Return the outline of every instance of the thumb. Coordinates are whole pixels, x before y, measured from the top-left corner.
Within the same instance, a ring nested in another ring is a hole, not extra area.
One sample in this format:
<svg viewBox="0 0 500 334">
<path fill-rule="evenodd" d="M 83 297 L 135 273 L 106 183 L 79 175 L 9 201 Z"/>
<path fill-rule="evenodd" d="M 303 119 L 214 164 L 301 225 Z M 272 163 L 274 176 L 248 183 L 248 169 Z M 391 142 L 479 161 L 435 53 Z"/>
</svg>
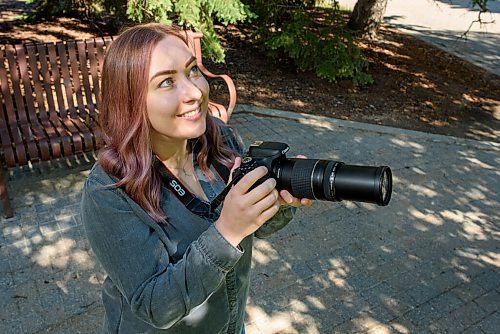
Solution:
<svg viewBox="0 0 500 334">
<path fill-rule="evenodd" d="M 230 183 L 232 180 L 232 178 L 234 170 L 241 166 L 241 157 L 236 157 L 235 160 L 233 167 L 231 169 L 228 183 Z"/>
</svg>

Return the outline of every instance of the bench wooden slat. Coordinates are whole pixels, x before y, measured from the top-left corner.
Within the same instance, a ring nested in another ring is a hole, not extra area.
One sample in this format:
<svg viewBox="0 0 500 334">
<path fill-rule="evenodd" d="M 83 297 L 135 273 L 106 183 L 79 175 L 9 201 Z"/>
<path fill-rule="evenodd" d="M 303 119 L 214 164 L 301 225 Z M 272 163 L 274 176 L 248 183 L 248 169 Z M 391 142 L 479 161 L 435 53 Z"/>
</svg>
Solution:
<svg viewBox="0 0 500 334">
<path fill-rule="evenodd" d="M 17 117 L 15 114 L 15 110 L 11 93 L 11 90 L 9 84 L 10 80 L 8 79 L 5 65 L 7 65 L 7 69 L 9 69 L 9 63 L 5 64 L 5 61 L 2 61 L 0 69 L 0 84 L 2 89 L 2 93 L 6 110 L 7 122 L 9 126 L 17 124 Z M 5 49 L 7 50 L 0 49 L 0 55 L 2 60 L 6 59 L 6 52 L 12 52 L 12 49 Z"/>
<path fill-rule="evenodd" d="M 103 64 L 105 52 L 105 50 L 104 50 L 106 42 L 104 38 L 100 38 L 96 40 L 97 56 L 97 57 L 99 61 L 98 65 L 99 71 L 100 73 L 103 67 Z M 108 47 L 107 44 L 106 47 Z"/>
<path fill-rule="evenodd" d="M 85 111 L 87 112 L 84 119 L 85 122 L 90 128 L 97 116 L 95 108 L 95 103 L 92 98 L 91 79 L 91 75 L 89 75 L 88 63 L 90 56 L 90 51 L 88 51 L 86 47 L 89 44 L 84 41 L 77 41 L 76 45 L 77 45 L 78 56 L 80 64 L 81 76 L 83 84 L 84 106 Z"/>
<path fill-rule="evenodd" d="M 2 145 L 7 166 L 15 166 L 18 159 L 20 163 L 26 164 L 28 160 L 26 154 L 19 131 L 8 131 L 11 129 L 17 127 L 17 121 L 8 79 L 5 65 L 6 54 L 4 50 L 0 48 L 0 59 L 3 59 L 0 63 L 0 86 L 3 98 L 2 111 L 2 121 L 0 124 L 2 126 L 2 130 L 0 134 L 2 137 Z M 21 145 L 22 149 L 18 152 L 13 149 L 16 148 Z M 7 120 L 3 120 L 5 116 Z"/>
<path fill-rule="evenodd" d="M 48 52 L 46 44 L 37 44 L 36 48 L 39 56 L 40 69 L 43 89 L 44 99 L 47 103 L 48 111 L 47 116 L 48 114 L 49 119 L 53 117 L 53 115 L 56 111 L 56 107 L 54 102 L 53 93 L 51 86 L 51 76 L 48 65 L 50 61 L 48 57 Z"/>
<path fill-rule="evenodd" d="M 70 64 L 69 68 L 71 72 L 72 91 L 72 95 L 73 101 L 76 97 L 76 103 L 75 114 L 73 118 L 85 119 L 86 117 L 85 105 L 83 99 L 83 94 L 82 87 L 80 79 L 80 74 L 84 75 L 79 71 L 84 67 L 86 67 L 86 65 L 80 63 L 77 57 L 76 51 L 76 45 L 75 41 L 68 41 L 66 44 L 68 55 L 68 59 Z"/>
<path fill-rule="evenodd" d="M 59 68 L 63 81 L 64 91 L 63 89 L 66 104 L 65 104 L 67 111 L 72 118 L 77 118 L 77 115 L 74 103 L 73 97 L 73 93 L 70 74 L 68 61 L 65 44 L 64 42 L 57 42 L 57 49 L 59 57 Z M 65 117 L 67 116 L 66 112 L 61 116 Z"/>
<path fill-rule="evenodd" d="M 4 157 L 6 161 L 7 165 L 15 165 L 15 161 L 16 161 L 14 152 L 12 146 L 12 140 L 8 130 L 8 127 L 5 121 L 4 117 L 0 117 L 0 136 Z M 6 112 L 3 104 L 1 104 L 0 111 L 4 116 Z M 1 77 L 0 81 L 2 81 Z"/>
<path fill-rule="evenodd" d="M 69 118 L 68 110 L 72 111 L 70 105 L 73 105 L 68 66 L 63 42 L 59 42 L 55 45 L 49 45 L 49 56 L 51 60 L 51 72 L 53 77 L 54 87 L 57 97 L 59 113 L 55 112 L 54 118 L 60 119 L 62 124 L 67 130 L 72 146 L 67 152 L 65 148 L 64 154 L 68 156 L 77 152 L 83 152 L 83 142 L 78 129 Z"/>
<path fill-rule="evenodd" d="M 62 122 L 66 129 L 68 130 L 73 147 L 71 151 L 68 155 L 72 155 L 71 154 L 83 152 L 83 144 L 79 128 L 77 128 L 70 118 L 66 117 L 62 119 Z"/>
<path fill-rule="evenodd" d="M 43 61 L 37 61 L 37 52 L 36 48 L 34 44 L 28 44 L 26 47 L 30 69 L 32 73 L 32 77 L 33 85 L 38 113 L 38 117 L 43 121 L 48 120 L 48 116 L 45 104 L 43 93 L 42 85 L 43 79 L 40 72 L 39 72 L 39 64 L 43 63 Z M 41 65 L 40 69 L 42 69 Z"/>
<path fill-rule="evenodd" d="M 80 60 L 82 78 L 84 90 L 85 103 L 84 107 L 86 112 L 84 122 L 89 128 L 93 134 L 94 146 L 100 147 L 103 143 L 98 139 L 101 135 L 98 124 L 98 115 L 96 111 L 96 107 L 95 102 L 93 99 L 94 94 L 93 94 L 91 81 L 92 77 L 89 73 L 90 61 L 91 58 L 90 53 L 93 50 L 85 48 L 91 43 L 83 41 L 77 41 L 78 56 Z M 82 66 L 82 59 L 86 60 Z"/>
<path fill-rule="evenodd" d="M 46 109 L 51 110 L 55 109 L 50 82 L 50 75 L 47 64 L 47 55 L 46 48 L 41 44 L 37 45 L 33 44 L 28 44 L 26 47 L 31 71 L 33 76 L 33 84 L 36 97 L 38 114 L 41 128 L 47 133 L 51 152 L 49 157 L 43 157 L 44 160 L 48 160 L 51 157 L 58 157 L 62 156 L 61 145 L 61 139 L 70 145 L 69 141 L 64 139 L 65 132 L 62 133 L 63 138 L 58 130 L 58 126 L 54 124 L 50 121 L 50 116 Z"/>
<path fill-rule="evenodd" d="M 97 47 L 99 44 L 103 45 L 104 41 L 101 39 L 96 39 L 94 40 L 88 40 L 86 41 L 88 53 L 88 57 L 90 66 L 90 70 L 92 81 L 91 87 L 93 87 L 93 95 L 95 99 L 95 104 L 98 106 L 100 103 L 100 82 L 98 73 L 101 72 L 98 60 L 99 56 Z"/>
<path fill-rule="evenodd" d="M 51 68 L 50 72 L 54 90 L 56 94 L 57 107 L 50 111 L 51 119 L 66 118 L 67 116 L 66 109 L 64 101 L 62 89 L 61 80 L 59 69 L 59 63 L 55 44 L 48 44 L 47 46 L 50 64 Z"/>
<path fill-rule="evenodd" d="M 85 121 L 90 116 L 86 110 L 86 106 L 83 100 L 83 93 L 81 81 L 81 77 L 83 75 L 82 69 L 86 67 L 86 58 L 80 59 L 77 58 L 76 41 L 68 41 L 66 44 L 70 66 L 72 81 L 72 100 L 76 99 L 76 107 L 74 110 L 75 114 L 71 116 L 73 123 L 80 129 L 84 142 L 84 152 L 86 147 L 88 151 L 93 145 L 93 135 L 90 127 Z M 80 63 L 83 59 L 84 63 Z"/>
<path fill-rule="evenodd" d="M 55 146 L 52 149 L 56 157 L 66 156 L 70 156 L 73 150 L 72 147 L 72 143 L 69 132 L 59 119 L 55 120 L 50 120 L 49 122 L 53 127 L 56 131 L 62 145 L 62 152 L 60 147 Z"/>
<path fill-rule="evenodd" d="M 18 47 L 16 50 L 16 56 L 20 73 L 19 88 L 20 90 L 24 88 L 24 100 L 26 104 L 25 106 L 21 106 L 17 109 L 23 109 L 27 111 L 27 115 L 25 120 L 31 123 L 31 118 L 35 112 L 35 104 L 33 96 L 33 91 L 30 78 L 30 75 L 27 63 L 27 57 L 25 53 L 25 49 L 22 47 Z M 22 101 L 23 99 L 20 91 L 16 96 Z M 26 116 L 26 114 L 23 113 L 23 116 Z"/>
<path fill-rule="evenodd" d="M 10 85 L 9 90 L 13 96 L 12 100 L 16 106 L 15 108 L 24 111 L 24 105 L 21 92 L 19 86 L 19 71 L 16 60 L 16 48 L 13 46 L 8 46 L 5 51 L 10 75 Z M 12 117 L 10 120 L 11 124 L 19 122 L 19 123 L 23 124 L 27 122 L 25 112 L 15 113 L 8 115 Z"/>
<path fill-rule="evenodd" d="M 59 144 L 52 145 L 52 151 L 55 157 L 59 157 L 63 155 L 69 156 L 72 152 L 72 144 L 67 129 L 62 125 L 58 111 L 59 109 L 59 105 L 63 105 L 62 98 L 62 94 L 60 84 L 59 73 L 56 66 L 56 70 L 53 74 L 50 70 L 48 65 L 50 64 L 51 68 L 57 63 L 57 56 L 54 44 L 38 44 L 37 48 L 39 55 L 41 70 L 43 74 L 43 83 L 45 95 L 49 110 L 49 120 L 48 125 L 54 128 L 61 141 L 62 147 L 62 152 Z M 57 99 L 58 100 L 54 100 L 54 92 Z M 57 101 L 57 106 L 54 104 Z"/>
<path fill-rule="evenodd" d="M 26 53 L 24 48 L 18 48 L 17 53 L 18 65 L 21 73 L 22 83 L 24 90 L 24 94 L 28 119 L 30 127 L 34 134 L 35 144 L 38 148 L 39 156 L 42 160 L 50 160 L 50 151 L 48 142 L 50 138 L 46 133 L 40 123 L 38 117 L 38 115 L 43 114 L 44 109 L 43 102 L 38 106 L 35 105 L 34 95 L 34 91 L 41 90 L 39 82 L 38 71 L 35 59 L 27 59 Z M 33 64 L 33 65 L 28 67 L 28 63 Z M 36 57 L 33 53 L 31 58 Z M 39 114 L 37 115 L 37 110 L 38 108 Z"/>
<path fill-rule="evenodd" d="M 35 139 L 32 131 L 28 124 L 28 120 L 26 114 L 26 109 L 21 89 L 21 81 L 18 74 L 27 75 L 25 64 L 21 56 L 21 62 L 19 68 L 22 72 L 18 73 L 18 63 L 16 62 L 16 58 L 18 51 L 23 55 L 24 53 L 24 49 L 20 44 L 10 50 L 7 47 L 7 59 L 9 64 L 10 70 L 12 90 L 13 91 L 15 104 L 18 111 L 16 114 L 18 122 L 18 128 L 20 128 L 24 145 L 28 148 L 27 152 L 29 156 L 29 160 L 37 161 L 39 158 L 38 150 L 35 143 Z"/>
<path fill-rule="evenodd" d="M 94 89 L 94 94 L 96 106 L 100 104 L 100 74 L 102 71 L 105 53 L 111 44 L 113 40 L 113 36 L 104 36 L 106 37 L 101 37 L 90 40 L 87 41 L 87 49 L 90 55 L 89 57 L 90 63 L 90 70 L 92 77 L 92 82 Z M 102 147 L 104 144 L 104 140 L 100 128 L 94 129 L 96 143 L 97 147 Z M 98 121 L 97 114 L 95 120 Z"/>
<path fill-rule="evenodd" d="M 74 154 L 86 152 L 94 149 L 93 140 L 93 134 L 91 130 L 84 122 L 77 118 L 75 119 L 69 117 L 69 122 L 65 123 L 69 126 L 70 122 L 74 128 L 75 127 L 78 129 L 77 132 L 80 136 L 77 140 L 81 143 L 78 149 L 73 152 Z M 76 139 L 75 135 L 72 137 Z"/>
<path fill-rule="evenodd" d="M 99 83 L 98 71 L 99 71 L 95 53 L 96 51 L 94 46 L 95 42 L 94 40 L 87 40 L 85 41 L 78 41 L 77 46 L 79 59 L 85 59 L 85 66 L 81 66 L 82 77 L 84 89 L 85 103 L 85 107 L 88 112 L 84 121 L 86 125 L 90 128 L 93 134 L 94 145 L 99 148 L 103 146 L 102 135 L 98 122 L 99 122 L 97 110 L 97 99 L 99 90 Z"/>
</svg>

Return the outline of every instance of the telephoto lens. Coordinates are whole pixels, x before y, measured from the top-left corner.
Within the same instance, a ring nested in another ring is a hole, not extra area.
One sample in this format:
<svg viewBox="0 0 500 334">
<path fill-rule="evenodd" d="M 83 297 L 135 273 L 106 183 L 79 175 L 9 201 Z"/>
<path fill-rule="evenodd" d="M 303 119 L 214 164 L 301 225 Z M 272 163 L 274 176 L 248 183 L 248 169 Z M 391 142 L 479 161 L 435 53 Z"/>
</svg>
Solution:
<svg viewBox="0 0 500 334">
<path fill-rule="evenodd" d="M 388 166 L 371 166 L 349 165 L 342 162 L 330 160 L 287 158 L 286 154 L 290 147 L 285 143 L 276 142 L 256 141 L 249 148 L 247 155 L 243 160 L 241 165 L 233 175 L 233 181 L 238 180 L 249 171 L 259 166 L 266 166 L 269 173 L 255 184 L 259 184 L 269 177 L 274 177 L 277 182 L 277 190 L 286 189 L 295 197 L 329 201 L 340 201 L 345 200 L 372 203 L 385 206 L 389 203 L 392 192 L 392 172 Z"/>
<path fill-rule="evenodd" d="M 287 158 L 277 161 L 272 167 L 272 171 L 277 181 L 277 189 L 287 189 L 294 197 L 331 201 L 340 201 L 345 200 L 372 203 L 385 206 L 389 203 L 392 192 L 392 172 L 388 166 L 370 166 L 348 165 L 341 162 L 329 160 Z"/>
</svg>

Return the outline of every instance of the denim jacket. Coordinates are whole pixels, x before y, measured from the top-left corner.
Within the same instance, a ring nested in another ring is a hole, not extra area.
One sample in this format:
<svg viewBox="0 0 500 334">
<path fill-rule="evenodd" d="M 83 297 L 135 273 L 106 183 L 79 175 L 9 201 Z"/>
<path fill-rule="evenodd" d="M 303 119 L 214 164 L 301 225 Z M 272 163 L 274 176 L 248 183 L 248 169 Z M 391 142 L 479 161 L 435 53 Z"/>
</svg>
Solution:
<svg viewBox="0 0 500 334">
<path fill-rule="evenodd" d="M 239 334 L 242 330 L 249 287 L 249 274 L 251 263 L 253 235 L 246 237 L 237 249 L 227 242 L 213 225 L 220 213 L 220 207 L 214 214 L 203 217 L 188 210 L 165 186 L 162 190 L 162 208 L 167 217 L 167 224 L 158 224 L 120 188 L 109 186 L 117 181 L 109 176 L 97 162 L 92 169 L 85 183 L 81 203 L 83 224 L 92 249 L 108 275 L 103 285 L 102 297 L 105 310 L 104 333 L 211 333 L 232 333 Z M 286 225 L 292 218 L 294 209 L 284 207 L 255 236 L 265 237 Z M 208 199 L 212 200 L 225 186 L 225 182 L 219 178 L 214 181 L 209 181 L 195 162 L 195 169 L 201 185 Z M 241 152 L 243 148 L 233 134 L 227 144 Z"/>
</svg>

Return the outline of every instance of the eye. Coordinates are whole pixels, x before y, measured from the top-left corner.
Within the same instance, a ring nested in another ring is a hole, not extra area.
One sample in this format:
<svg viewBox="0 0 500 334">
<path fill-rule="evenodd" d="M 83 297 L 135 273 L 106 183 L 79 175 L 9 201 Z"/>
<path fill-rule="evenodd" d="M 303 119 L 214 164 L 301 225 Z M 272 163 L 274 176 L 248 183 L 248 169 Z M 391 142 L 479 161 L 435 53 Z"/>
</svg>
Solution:
<svg viewBox="0 0 500 334">
<path fill-rule="evenodd" d="M 159 88 L 167 88 L 172 86 L 173 84 L 173 80 L 170 78 L 168 78 L 164 80 L 159 84 Z"/>
<path fill-rule="evenodd" d="M 191 78 L 192 77 L 193 77 L 201 75 L 201 73 L 199 67 L 196 65 L 194 65 L 190 70 L 189 74 Z"/>
</svg>

